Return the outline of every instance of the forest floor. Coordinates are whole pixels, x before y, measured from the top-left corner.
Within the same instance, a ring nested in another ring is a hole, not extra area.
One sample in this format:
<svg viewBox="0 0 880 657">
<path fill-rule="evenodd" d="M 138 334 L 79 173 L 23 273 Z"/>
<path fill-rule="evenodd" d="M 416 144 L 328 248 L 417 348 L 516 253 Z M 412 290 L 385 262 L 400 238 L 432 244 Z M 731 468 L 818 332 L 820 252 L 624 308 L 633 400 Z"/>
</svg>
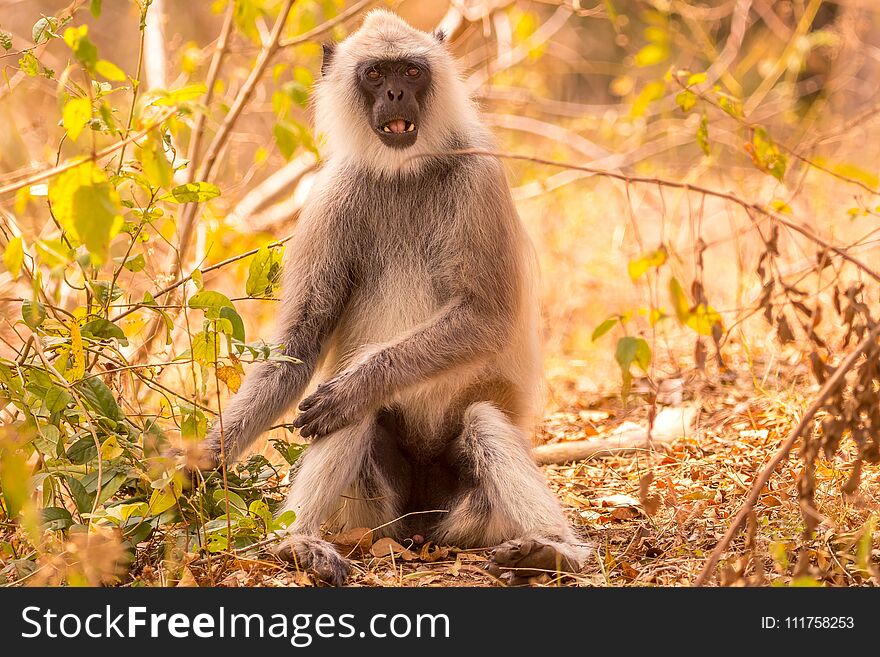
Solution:
<svg viewBox="0 0 880 657">
<path fill-rule="evenodd" d="M 581 539 L 595 548 L 583 571 L 577 575 L 548 573 L 533 579 L 535 586 L 685 586 L 692 583 L 747 496 L 754 481 L 802 415 L 816 389 L 802 354 L 794 348 L 763 358 L 736 352 L 729 361 L 743 364 L 736 369 L 719 371 L 709 362 L 707 372 L 670 366 L 653 374 L 660 385 L 657 406 L 697 410 L 692 427 L 682 437 L 614 455 L 604 454 L 580 461 L 543 467 L 549 482 Z M 874 532 L 880 500 L 880 467 L 866 466 L 857 492 L 845 496 L 841 487 L 850 475 L 853 449 L 846 441 L 834 459 L 818 459 L 815 502 L 822 519 L 813 537 L 805 539 L 796 483 L 803 466 L 796 451 L 781 464 L 761 493 L 747 527 L 733 541 L 709 582 L 722 585 L 827 586 L 880 585 L 880 532 Z M 619 373 L 609 368 L 607 380 L 596 381 L 597 364 L 569 360 L 547 368 L 548 408 L 536 431 L 536 444 L 594 440 L 625 427 L 646 427 L 649 410 L 646 381 L 636 380 L 626 405 L 619 396 Z M 333 537 L 341 552 L 351 557 L 353 568 L 350 586 L 505 586 L 482 568 L 490 552 L 383 539 L 374 543 L 356 531 Z M 313 577 L 254 549 L 234 554 L 172 554 L 153 540 L 138 547 L 136 561 L 118 582 L 124 586 L 318 586 Z M 7 579 L 7 584 L 38 582 L 23 573 Z M 0 526 L 0 537 L 15 530 L 13 525 Z"/>
<path fill-rule="evenodd" d="M 699 410 L 693 428 L 681 439 L 622 455 L 605 456 L 544 468 L 547 476 L 581 538 L 597 547 L 583 572 L 577 575 L 546 574 L 534 579 L 536 585 L 595 586 L 679 586 L 691 584 L 747 495 L 753 481 L 795 424 L 815 390 L 796 352 L 787 363 L 776 359 L 718 377 L 698 372 L 669 382 L 672 393 L 660 401 L 694 406 Z M 856 494 L 844 497 L 840 487 L 850 474 L 845 449 L 833 460 L 820 460 L 817 471 L 816 504 L 823 518 L 813 539 L 804 539 L 796 482 L 802 466 L 797 453 L 784 461 L 762 492 L 746 531 L 740 533 L 720 562 L 717 576 L 710 581 L 724 585 L 879 585 L 873 511 L 880 501 L 880 470 L 869 467 Z M 337 538 L 353 562 L 352 586 L 500 586 L 505 584 L 482 569 L 489 550 L 460 550 L 445 546 L 414 546 L 360 541 L 350 535 Z M 603 395 L 586 389 L 575 365 L 548 375 L 551 405 L 537 432 L 539 443 L 581 440 L 605 434 L 630 421 L 645 426 L 649 405 L 636 392 L 625 407 L 619 395 Z M 315 585 L 313 578 L 267 557 L 244 558 L 216 556 L 208 564 L 203 558 L 182 569 L 179 585 L 262 586 Z M 149 566 L 138 575 L 144 584 L 169 582 Z"/>
</svg>

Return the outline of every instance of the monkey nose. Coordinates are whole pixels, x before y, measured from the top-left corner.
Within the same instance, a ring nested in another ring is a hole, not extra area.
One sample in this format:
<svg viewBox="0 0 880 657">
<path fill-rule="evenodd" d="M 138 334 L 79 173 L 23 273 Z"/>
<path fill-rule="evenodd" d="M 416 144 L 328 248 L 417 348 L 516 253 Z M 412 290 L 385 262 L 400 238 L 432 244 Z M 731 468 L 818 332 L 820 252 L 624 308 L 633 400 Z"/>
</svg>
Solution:
<svg viewBox="0 0 880 657">
<path fill-rule="evenodd" d="M 396 93 L 390 89 L 387 91 L 387 95 L 390 101 L 396 101 L 394 100 L 400 101 L 403 96 L 404 91 L 400 91 Z"/>
</svg>

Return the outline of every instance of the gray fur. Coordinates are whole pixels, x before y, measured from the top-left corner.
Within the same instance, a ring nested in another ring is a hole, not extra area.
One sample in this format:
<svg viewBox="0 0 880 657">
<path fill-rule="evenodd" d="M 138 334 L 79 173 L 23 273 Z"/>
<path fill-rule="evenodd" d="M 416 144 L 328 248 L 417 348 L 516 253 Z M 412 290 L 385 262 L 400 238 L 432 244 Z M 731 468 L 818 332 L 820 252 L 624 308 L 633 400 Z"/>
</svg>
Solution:
<svg viewBox="0 0 880 657">
<path fill-rule="evenodd" d="M 540 401 L 540 358 L 532 249 L 517 216 L 500 162 L 493 158 L 450 155 L 423 157 L 394 169 L 376 154 L 391 150 L 375 139 L 367 156 L 340 151 L 345 140 L 336 137 L 287 250 L 280 337 L 286 352 L 304 363 L 257 365 L 222 415 L 226 458 L 236 458 L 316 380 L 321 384 L 300 403 L 296 425 L 313 441 L 298 466 L 284 510 L 296 510 L 297 518 L 279 555 L 294 558 L 337 584 L 345 570 L 327 554 L 327 545 L 319 539 L 322 522 L 339 529 L 388 524 L 383 532 L 401 539 L 417 531 L 429 539 L 471 548 L 502 544 L 491 562 L 492 569 L 577 570 L 586 558 L 531 455 L 526 436 Z M 475 118 L 444 45 L 431 36 L 415 31 L 391 13 L 372 13 L 361 30 L 335 48 L 321 91 L 323 102 L 345 81 L 337 69 L 355 67 L 353 59 L 379 39 L 394 57 L 411 45 L 432 62 L 434 102 L 453 93 L 443 120 L 442 151 L 485 146 L 492 140 Z M 219 463 L 219 422 L 203 445 L 213 463 Z M 432 136 L 432 123 L 426 119 L 418 134 Z M 418 512 L 407 521 L 394 521 L 410 512 Z M 338 89 L 341 104 L 348 90 Z M 339 124 L 338 131 L 357 129 Z"/>
</svg>

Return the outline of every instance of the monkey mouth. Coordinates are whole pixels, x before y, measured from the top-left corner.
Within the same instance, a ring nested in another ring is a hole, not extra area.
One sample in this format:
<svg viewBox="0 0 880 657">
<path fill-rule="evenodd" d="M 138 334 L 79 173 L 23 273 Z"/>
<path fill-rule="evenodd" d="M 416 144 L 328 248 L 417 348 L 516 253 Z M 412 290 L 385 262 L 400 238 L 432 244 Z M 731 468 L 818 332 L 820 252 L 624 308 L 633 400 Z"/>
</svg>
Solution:
<svg viewBox="0 0 880 657">
<path fill-rule="evenodd" d="M 397 118 L 386 122 L 378 127 L 380 131 L 387 134 L 402 134 L 415 132 L 416 128 L 415 123 L 401 118 Z"/>
</svg>

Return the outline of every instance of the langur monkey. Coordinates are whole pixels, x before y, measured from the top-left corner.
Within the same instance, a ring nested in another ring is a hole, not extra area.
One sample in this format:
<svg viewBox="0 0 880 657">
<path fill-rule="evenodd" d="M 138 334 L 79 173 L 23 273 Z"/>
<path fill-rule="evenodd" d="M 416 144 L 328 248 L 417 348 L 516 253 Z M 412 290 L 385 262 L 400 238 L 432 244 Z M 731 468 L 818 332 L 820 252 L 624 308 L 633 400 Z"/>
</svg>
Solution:
<svg viewBox="0 0 880 657">
<path fill-rule="evenodd" d="M 441 33 L 423 33 L 386 10 L 369 12 L 361 28 L 337 45 L 325 46 L 321 80 L 316 86 L 314 107 L 317 133 L 325 135 L 324 160 L 286 251 L 279 339 L 285 354 L 301 361 L 257 364 L 222 414 L 223 455 L 233 461 L 305 392 L 312 379 L 320 384 L 300 402 L 294 425 L 312 442 L 295 468 L 288 499 L 279 512 L 294 510 L 297 516 L 275 553 L 337 586 L 349 575 L 350 563 L 319 535 L 323 524 L 327 529 L 378 528 L 373 536 L 422 537 L 438 543 L 468 548 L 496 546 L 486 567 L 497 574 L 509 571 L 519 577 L 540 571 L 578 571 L 589 551 L 578 541 L 531 455 L 528 432 L 541 398 L 538 310 L 532 249 L 516 212 L 500 161 L 490 156 L 454 154 L 461 149 L 491 149 L 493 141 L 479 118 Z M 213 468 L 221 465 L 221 422 L 216 422 L 201 448 Z"/>
</svg>

